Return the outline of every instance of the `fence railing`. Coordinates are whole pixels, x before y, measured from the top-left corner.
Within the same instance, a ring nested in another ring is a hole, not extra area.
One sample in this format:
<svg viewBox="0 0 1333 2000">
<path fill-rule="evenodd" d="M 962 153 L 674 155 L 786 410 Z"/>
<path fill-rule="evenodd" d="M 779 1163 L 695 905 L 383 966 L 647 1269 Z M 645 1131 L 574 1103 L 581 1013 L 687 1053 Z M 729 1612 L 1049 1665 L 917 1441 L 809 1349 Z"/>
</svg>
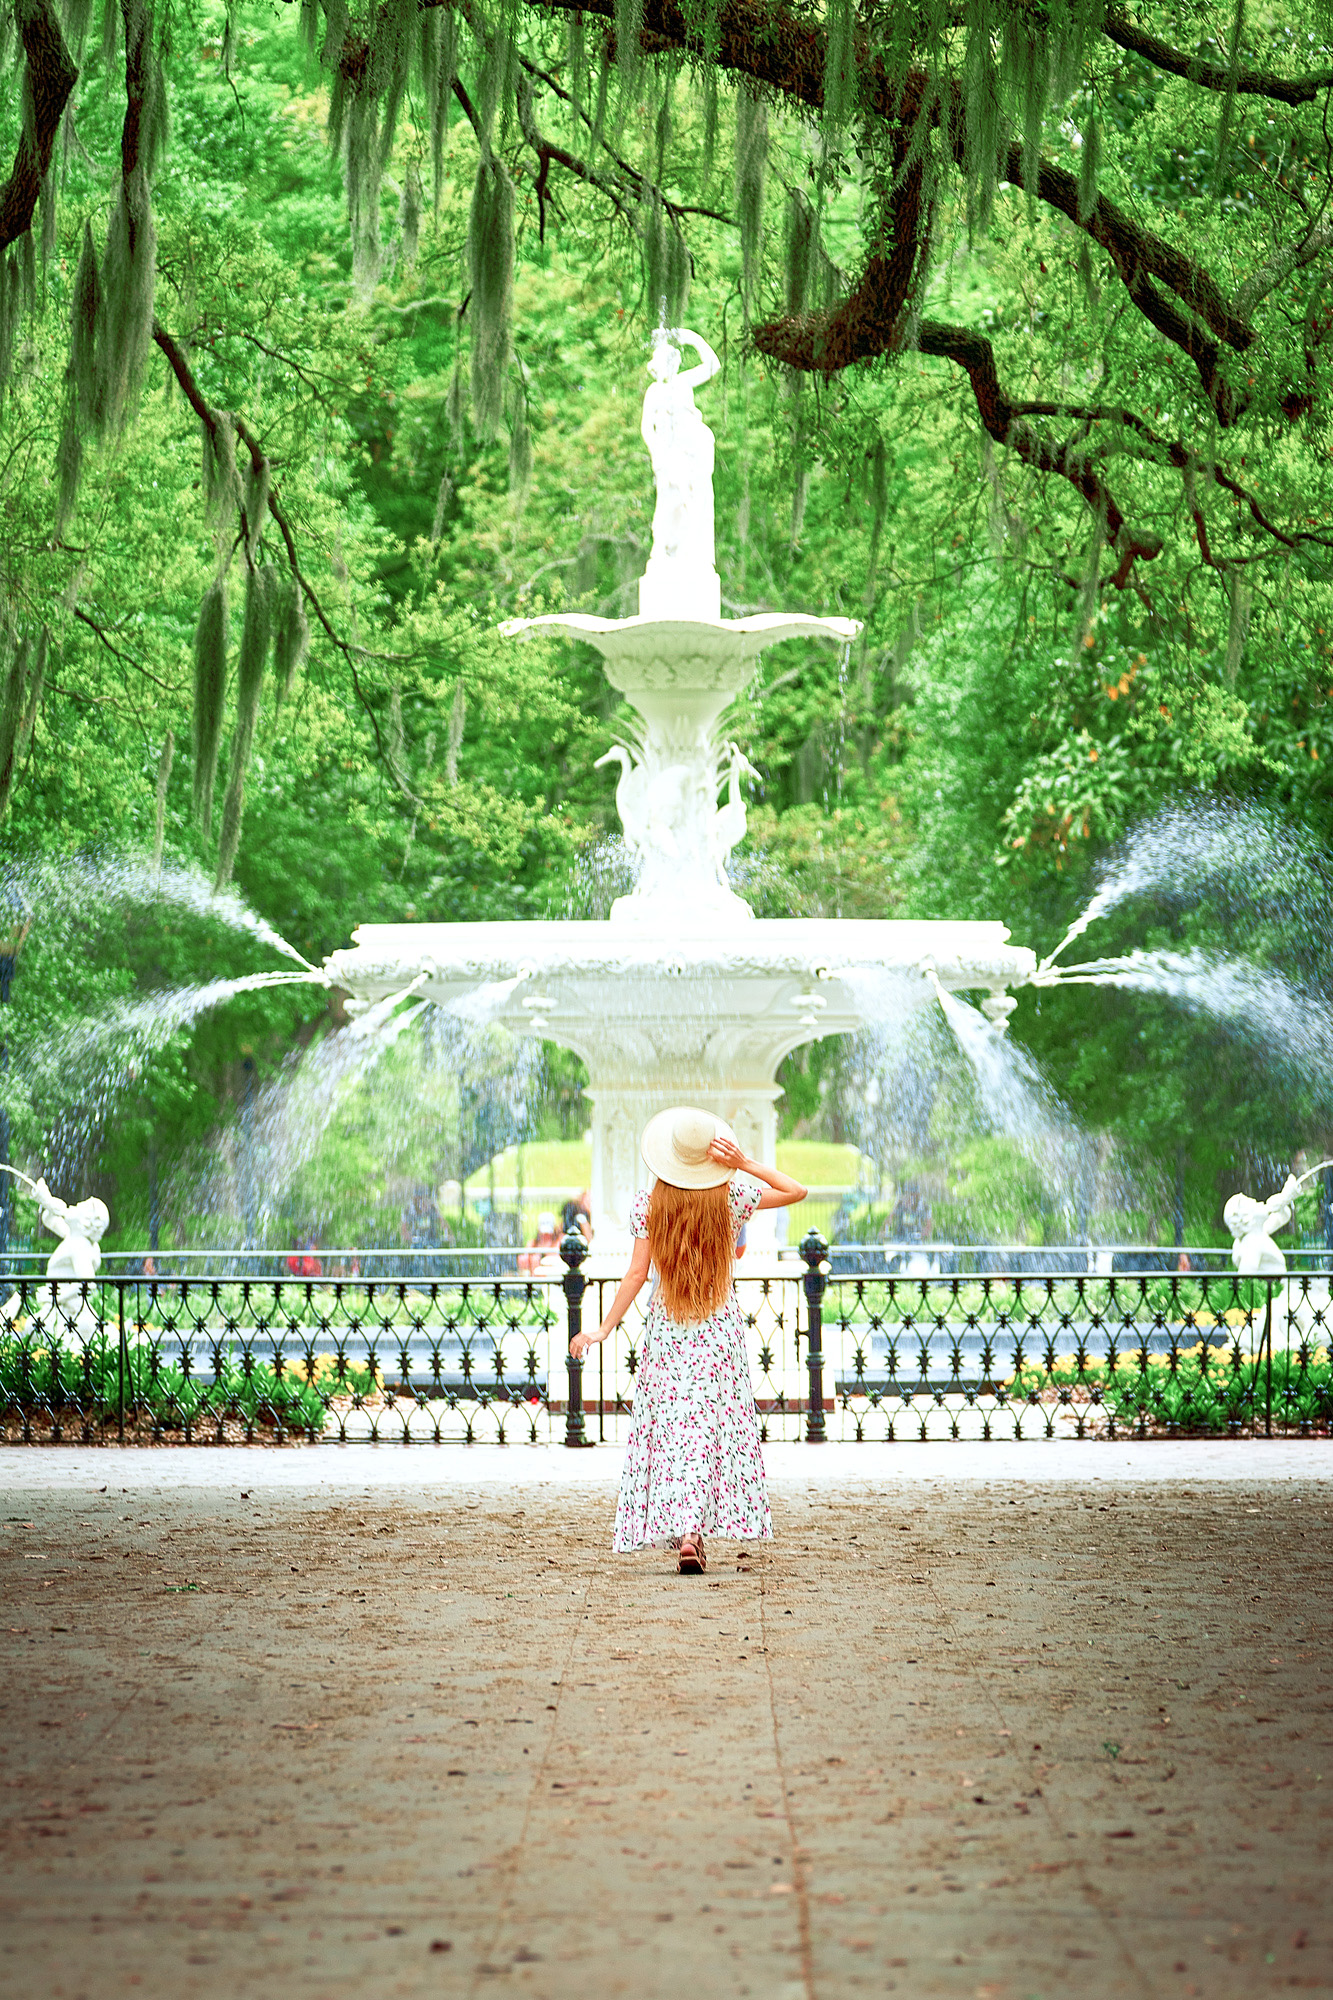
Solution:
<svg viewBox="0 0 1333 2000">
<path fill-rule="evenodd" d="M 580 1445 L 624 1439 L 646 1332 L 641 1308 L 582 1364 L 569 1360 L 568 1340 L 584 1324 L 598 1324 L 618 1280 L 586 1276 L 583 1238 L 565 1237 L 558 1272 L 330 1276 L 105 1274 L 88 1284 L 19 1276 L 0 1312 L 0 1436 L 9 1442 L 516 1441 Z M 1305 1272 L 1262 1282 L 1215 1269 L 882 1270 L 848 1269 L 813 1230 L 792 1269 L 738 1271 L 736 1283 L 763 1437 L 774 1440 L 1022 1439 L 1137 1435 L 1327 1433 L 1333 1416 L 1329 1277 Z"/>
<path fill-rule="evenodd" d="M 520 1246 L 494 1246 L 335 1248 L 308 1250 L 214 1248 L 161 1251 L 105 1250 L 102 1259 L 102 1278 L 318 1280 L 323 1283 L 366 1280 L 438 1280 L 559 1276 L 557 1253 Z M 1231 1249 L 1217 1246 L 1145 1246 L 1141 1244 L 1003 1245 L 903 1242 L 872 1244 L 835 1242 L 824 1254 L 834 1275 L 909 1277 L 1182 1274 L 1230 1276 Z M 44 1276 L 51 1249 L 9 1246 L 0 1256 L 0 1295 L 20 1279 L 35 1280 Z M 1333 1276 L 1333 1248 L 1287 1245 L 1286 1256 L 1292 1275 Z M 772 1253 L 797 1278 L 804 1266 L 799 1246 L 783 1244 Z"/>
</svg>

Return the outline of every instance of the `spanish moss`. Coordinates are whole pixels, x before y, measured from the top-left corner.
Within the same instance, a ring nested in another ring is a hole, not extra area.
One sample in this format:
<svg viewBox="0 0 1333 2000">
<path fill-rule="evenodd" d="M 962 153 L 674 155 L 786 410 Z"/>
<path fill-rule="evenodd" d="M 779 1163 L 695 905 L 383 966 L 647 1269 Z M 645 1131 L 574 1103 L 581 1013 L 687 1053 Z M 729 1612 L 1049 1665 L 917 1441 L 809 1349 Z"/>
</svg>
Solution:
<svg viewBox="0 0 1333 2000">
<path fill-rule="evenodd" d="M 746 87 L 742 87 L 736 99 L 736 146 L 734 184 L 742 254 L 742 295 L 746 319 L 751 318 L 758 288 L 762 261 L 764 196 L 767 164 L 768 119 L 765 101 Z"/>
<path fill-rule="evenodd" d="M 479 440 L 487 443 L 495 436 L 503 409 L 505 381 L 510 357 L 514 245 L 514 188 L 506 167 L 496 155 L 479 160 L 471 208 L 467 245 L 471 293 L 468 313 L 471 324 L 471 388 L 474 426 Z"/>
<path fill-rule="evenodd" d="M 221 821 L 215 886 L 220 889 L 230 881 L 240 840 L 244 806 L 244 789 L 259 713 L 271 634 L 273 602 L 273 572 L 266 565 L 248 570 L 245 610 L 237 671 L 236 720 L 230 752 L 228 782 Z"/>
<path fill-rule="evenodd" d="M 299 580 L 289 573 L 274 584 L 272 618 L 276 707 L 281 708 L 291 696 L 297 676 L 308 654 L 310 635 L 303 594 Z"/>
<path fill-rule="evenodd" d="M 228 603 L 225 575 L 219 575 L 203 596 L 195 634 L 192 718 L 193 784 L 193 809 L 200 828 L 207 834 L 211 826 L 215 781 L 223 728 L 227 672 Z"/>
</svg>

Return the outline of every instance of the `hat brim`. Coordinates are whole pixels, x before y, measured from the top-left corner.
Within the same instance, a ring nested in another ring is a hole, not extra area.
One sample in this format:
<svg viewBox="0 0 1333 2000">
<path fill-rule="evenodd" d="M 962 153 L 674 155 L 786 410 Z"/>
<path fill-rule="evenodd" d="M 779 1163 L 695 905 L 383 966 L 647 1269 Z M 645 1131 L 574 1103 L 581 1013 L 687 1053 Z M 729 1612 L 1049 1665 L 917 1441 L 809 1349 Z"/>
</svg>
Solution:
<svg viewBox="0 0 1333 2000">
<path fill-rule="evenodd" d="M 672 1125 L 681 1113 L 696 1107 L 675 1106 L 655 1115 L 644 1129 L 641 1141 L 641 1154 L 645 1164 L 657 1179 L 678 1187 L 704 1189 L 722 1185 L 732 1179 L 734 1170 L 725 1168 L 710 1158 L 694 1166 L 684 1162 L 676 1156 L 672 1143 Z M 710 1113 L 715 1119 L 718 1137 L 726 1137 L 736 1143 L 736 1134 L 725 1120 Z"/>
</svg>

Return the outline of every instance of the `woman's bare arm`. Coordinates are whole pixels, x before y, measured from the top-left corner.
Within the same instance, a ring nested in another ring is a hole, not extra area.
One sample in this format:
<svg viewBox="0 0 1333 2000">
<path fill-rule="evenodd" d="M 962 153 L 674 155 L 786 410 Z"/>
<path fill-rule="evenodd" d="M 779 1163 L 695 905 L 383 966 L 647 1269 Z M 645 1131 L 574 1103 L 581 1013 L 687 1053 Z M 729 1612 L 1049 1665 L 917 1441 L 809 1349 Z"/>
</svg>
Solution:
<svg viewBox="0 0 1333 2000">
<path fill-rule="evenodd" d="M 806 1198 L 807 1190 L 805 1186 L 776 1168 L 766 1166 L 744 1155 L 734 1141 L 719 1136 L 709 1148 L 710 1156 L 733 1171 L 742 1172 L 765 1185 L 768 1191 L 761 1198 L 757 1206 L 759 1211 L 794 1206 Z"/>
<path fill-rule="evenodd" d="M 597 1332 L 583 1331 L 570 1342 L 570 1354 L 575 1359 L 582 1359 L 590 1347 L 603 1341 L 620 1324 L 648 1277 L 650 1260 L 649 1247 L 645 1237 L 636 1240 L 629 1264 L 612 1302 Z"/>
</svg>

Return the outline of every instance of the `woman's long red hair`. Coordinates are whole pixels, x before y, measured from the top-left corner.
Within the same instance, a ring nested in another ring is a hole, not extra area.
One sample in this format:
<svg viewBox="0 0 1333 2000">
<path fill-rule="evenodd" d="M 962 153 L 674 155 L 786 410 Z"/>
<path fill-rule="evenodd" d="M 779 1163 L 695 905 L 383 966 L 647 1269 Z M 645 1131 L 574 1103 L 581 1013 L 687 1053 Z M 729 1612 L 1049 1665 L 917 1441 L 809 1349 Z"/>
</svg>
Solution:
<svg viewBox="0 0 1333 2000">
<path fill-rule="evenodd" d="M 728 1184 L 702 1189 L 685 1189 L 657 1180 L 648 1207 L 648 1240 L 652 1262 L 658 1272 L 660 1301 L 669 1316 L 680 1323 L 698 1323 L 722 1306 L 731 1287 L 735 1249 L 735 1231 L 728 1198 Z"/>
</svg>

